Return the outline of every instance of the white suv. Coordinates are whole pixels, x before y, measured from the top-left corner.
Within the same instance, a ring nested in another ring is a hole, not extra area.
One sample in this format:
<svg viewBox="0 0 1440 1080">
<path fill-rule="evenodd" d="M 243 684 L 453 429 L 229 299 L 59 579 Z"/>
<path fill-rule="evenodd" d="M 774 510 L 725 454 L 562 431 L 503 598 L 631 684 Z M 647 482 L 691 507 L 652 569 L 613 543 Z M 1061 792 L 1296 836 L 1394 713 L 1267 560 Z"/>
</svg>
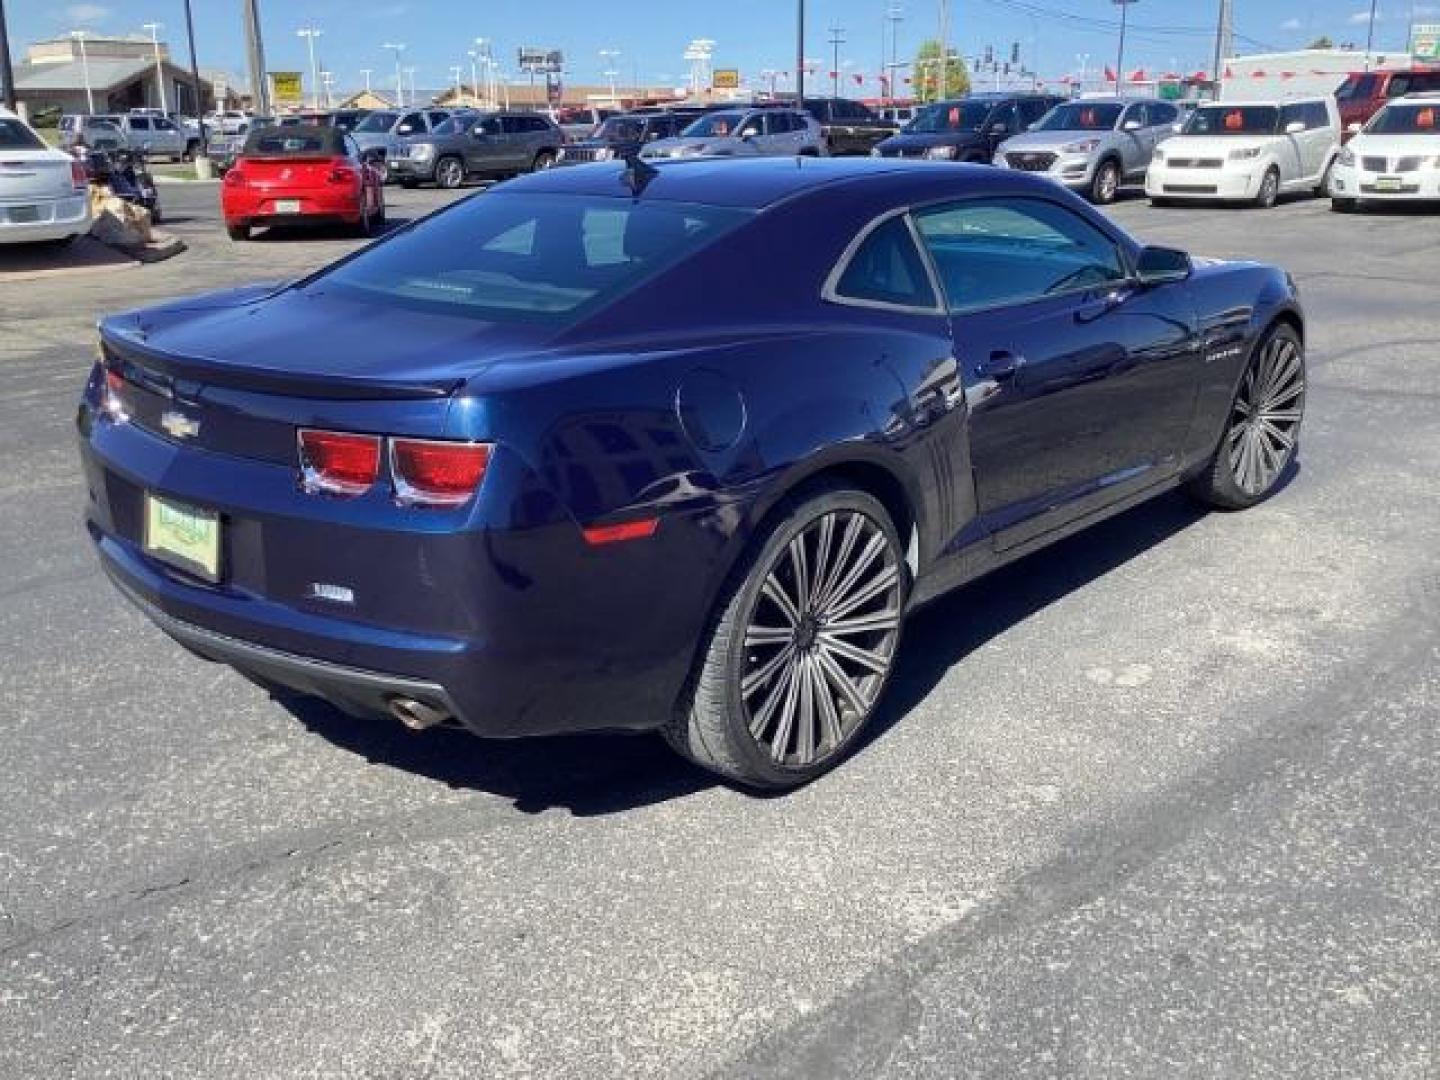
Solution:
<svg viewBox="0 0 1440 1080">
<path fill-rule="evenodd" d="M 1333 209 L 1343 213 L 1359 208 L 1363 201 L 1440 200 L 1440 93 L 1418 93 L 1390 100 L 1341 151 L 1330 176 L 1329 190 Z"/>
<path fill-rule="evenodd" d="M 1247 202 L 1260 207 L 1272 207 L 1281 194 L 1300 191 L 1324 192 L 1328 173 L 1339 151 L 1341 126 L 1335 98 L 1331 96 L 1272 102 L 1225 102 L 1202 105 L 1191 114 L 1179 134 L 1156 149 L 1147 174 L 1145 190 L 1156 206 L 1183 199 Z"/>
<path fill-rule="evenodd" d="M 83 165 L 63 151 L 51 148 L 15 113 L 0 107 L 0 243 L 67 242 L 88 231 L 91 223 L 87 179 Z"/>
</svg>

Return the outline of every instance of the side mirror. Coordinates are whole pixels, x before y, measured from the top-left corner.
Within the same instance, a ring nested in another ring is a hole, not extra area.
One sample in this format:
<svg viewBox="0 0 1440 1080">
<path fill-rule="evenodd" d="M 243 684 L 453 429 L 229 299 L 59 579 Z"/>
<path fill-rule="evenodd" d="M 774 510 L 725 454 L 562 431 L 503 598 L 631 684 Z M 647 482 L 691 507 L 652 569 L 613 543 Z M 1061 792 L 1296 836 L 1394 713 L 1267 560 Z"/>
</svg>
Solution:
<svg viewBox="0 0 1440 1080">
<path fill-rule="evenodd" d="M 1285 128 L 1285 134 L 1292 135 L 1302 133 L 1307 129 L 1303 121 L 1296 120 L 1288 123 Z"/>
<path fill-rule="evenodd" d="M 402 125 L 396 129 L 396 134 L 403 136 L 413 134 L 416 129 L 411 125 Z"/>
<path fill-rule="evenodd" d="M 744 140 L 752 139 L 759 136 L 760 132 L 758 128 L 751 127 L 747 127 L 740 132 L 739 137 Z"/>
<path fill-rule="evenodd" d="M 1170 125 L 1170 128 L 1173 133 L 1178 134 L 1182 132 L 1184 126 L 1182 122 L 1177 122 Z"/>
<path fill-rule="evenodd" d="M 1002 121 L 994 124 L 990 127 L 991 134 L 998 135 L 1008 134 L 1010 130 L 1008 123 Z"/>
<path fill-rule="evenodd" d="M 1137 263 L 1136 276 L 1141 284 L 1151 286 L 1187 280 L 1194 269 L 1189 253 L 1176 249 L 1154 246 L 1147 246 L 1141 250 Z"/>
<path fill-rule="evenodd" d="M 1359 133 L 1362 129 L 1361 123 L 1357 122 L 1352 122 L 1344 129 L 1351 134 Z"/>
<path fill-rule="evenodd" d="M 1142 129 L 1142 124 L 1137 119 L 1130 119 L 1123 122 L 1122 129 L 1125 132 L 1134 132 Z"/>
</svg>

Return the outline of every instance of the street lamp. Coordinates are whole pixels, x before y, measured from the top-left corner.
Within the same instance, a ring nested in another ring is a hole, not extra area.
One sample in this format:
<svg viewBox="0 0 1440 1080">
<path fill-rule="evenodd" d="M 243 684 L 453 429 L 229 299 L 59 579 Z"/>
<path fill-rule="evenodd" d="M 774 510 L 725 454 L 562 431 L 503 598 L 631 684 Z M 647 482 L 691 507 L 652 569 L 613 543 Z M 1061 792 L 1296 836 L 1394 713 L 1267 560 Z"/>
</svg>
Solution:
<svg viewBox="0 0 1440 1080">
<path fill-rule="evenodd" d="M 297 36 L 306 39 L 308 50 L 312 81 L 312 106 L 318 109 L 320 105 L 320 83 L 315 50 L 315 40 L 322 35 L 322 31 L 311 26 L 297 30 Z"/>
<path fill-rule="evenodd" d="M 333 81 L 333 76 L 331 72 L 327 70 L 323 70 L 319 73 L 324 92 L 324 107 L 328 109 L 332 107 L 332 102 L 331 89 Z"/>
<path fill-rule="evenodd" d="M 614 63 L 621 55 L 620 50 L 610 49 L 603 49 L 598 51 L 600 57 L 607 62 L 607 69 L 602 73 L 609 78 L 611 104 L 618 104 L 618 98 L 616 84 L 617 71 Z"/>
<path fill-rule="evenodd" d="M 1124 78 L 1124 55 L 1128 7 L 1139 0 L 1111 0 L 1121 8 L 1121 20 L 1117 56 L 1116 79 L 1116 90 L 1117 96 L 1123 94 L 1122 85 Z"/>
<path fill-rule="evenodd" d="M 462 66 L 453 64 L 450 68 L 455 87 L 455 102 L 457 107 L 463 103 Z"/>
<path fill-rule="evenodd" d="M 154 53 L 156 69 L 157 86 L 159 94 L 161 112 L 168 112 L 166 97 L 163 67 L 158 39 L 158 30 L 164 26 L 157 22 L 143 24 L 142 28 L 150 31 Z"/>
<path fill-rule="evenodd" d="M 417 68 L 413 67 L 409 67 L 405 69 L 408 79 L 410 98 L 410 103 L 413 108 L 417 101 L 417 95 L 415 87 L 415 76 Z"/>
<path fill-rule="evenodd" d="M 368 96 L 371 92 L 371 79 L 372 69 L 361 69 L 360 72 L 363 78 L 365 92 Z"/>
<path fill-rule="evenodd" d="M 87 113 L 94 114 L 93 92 L 91 83 L 87 52 L 85 47 L 86 31 L 82 30 L 74 30 L 68 35 L 78 43 L 82 65 L 83 78 L 87 101 Z"/>
<path fill-rule="evenodd" d="M 474 42 L 480 62 L 486 72 L 486 100 L 488 105 L 493 108 L 499 107 L 499 93 L 497 79 L 497 72 L 490 40 L 484 37 L 476 37 Z"/>
<path fill-rule="evenodd" d="M 404 107 L 403 77 L 401 63 L 401 56 L 407 46 L 403 43 L 384 43 L 381 48 L 395 52 L 396 102 L 397 107 Z"/>
</svg>

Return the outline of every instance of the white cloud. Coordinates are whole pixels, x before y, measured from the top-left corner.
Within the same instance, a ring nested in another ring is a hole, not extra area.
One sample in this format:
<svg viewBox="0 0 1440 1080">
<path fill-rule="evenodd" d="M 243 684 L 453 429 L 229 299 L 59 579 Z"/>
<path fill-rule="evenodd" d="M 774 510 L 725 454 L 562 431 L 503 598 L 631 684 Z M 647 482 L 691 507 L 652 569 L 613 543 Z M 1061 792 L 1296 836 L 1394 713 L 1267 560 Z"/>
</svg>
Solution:
<svg viewBox="0 0 1440 1080">
<path fill-rule="evenodd" d="M 1292 17 L 1284 21 L 1280 26 L 1281 30 L 1292 31 L 1301 29 L 1302 23 L 1300 19 Z"/>
<path fill-rule="evenodd" d="M 103 21 L 111 14 L 110 9 L 95 3 L 78 3 L 64 9 L 64 16 L 71 24 L 91 24 Z"/>
</svg>

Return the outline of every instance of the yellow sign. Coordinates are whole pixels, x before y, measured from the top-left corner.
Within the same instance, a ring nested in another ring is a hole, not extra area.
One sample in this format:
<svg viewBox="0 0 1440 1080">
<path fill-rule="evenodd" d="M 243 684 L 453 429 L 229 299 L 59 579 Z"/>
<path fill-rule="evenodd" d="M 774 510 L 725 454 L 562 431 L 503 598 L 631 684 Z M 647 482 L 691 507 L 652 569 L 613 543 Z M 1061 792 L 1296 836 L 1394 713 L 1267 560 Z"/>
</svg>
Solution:
<svg viewBox="0 0 1440 1080">
<path fill-rule="evenodd" d="M 303 100 L 303 87 L 302 72 L 270 72 L 272 91 L 272 97 L 276 103 L 297 104 Z"/>
<path fill-rule="evenodd" d="M 738 89 L 740 85 L 740 74 L 738 69 L 714 69 L 712 84 L 714 89 L 722 89 L 729 90 Z"/>
</svg>

